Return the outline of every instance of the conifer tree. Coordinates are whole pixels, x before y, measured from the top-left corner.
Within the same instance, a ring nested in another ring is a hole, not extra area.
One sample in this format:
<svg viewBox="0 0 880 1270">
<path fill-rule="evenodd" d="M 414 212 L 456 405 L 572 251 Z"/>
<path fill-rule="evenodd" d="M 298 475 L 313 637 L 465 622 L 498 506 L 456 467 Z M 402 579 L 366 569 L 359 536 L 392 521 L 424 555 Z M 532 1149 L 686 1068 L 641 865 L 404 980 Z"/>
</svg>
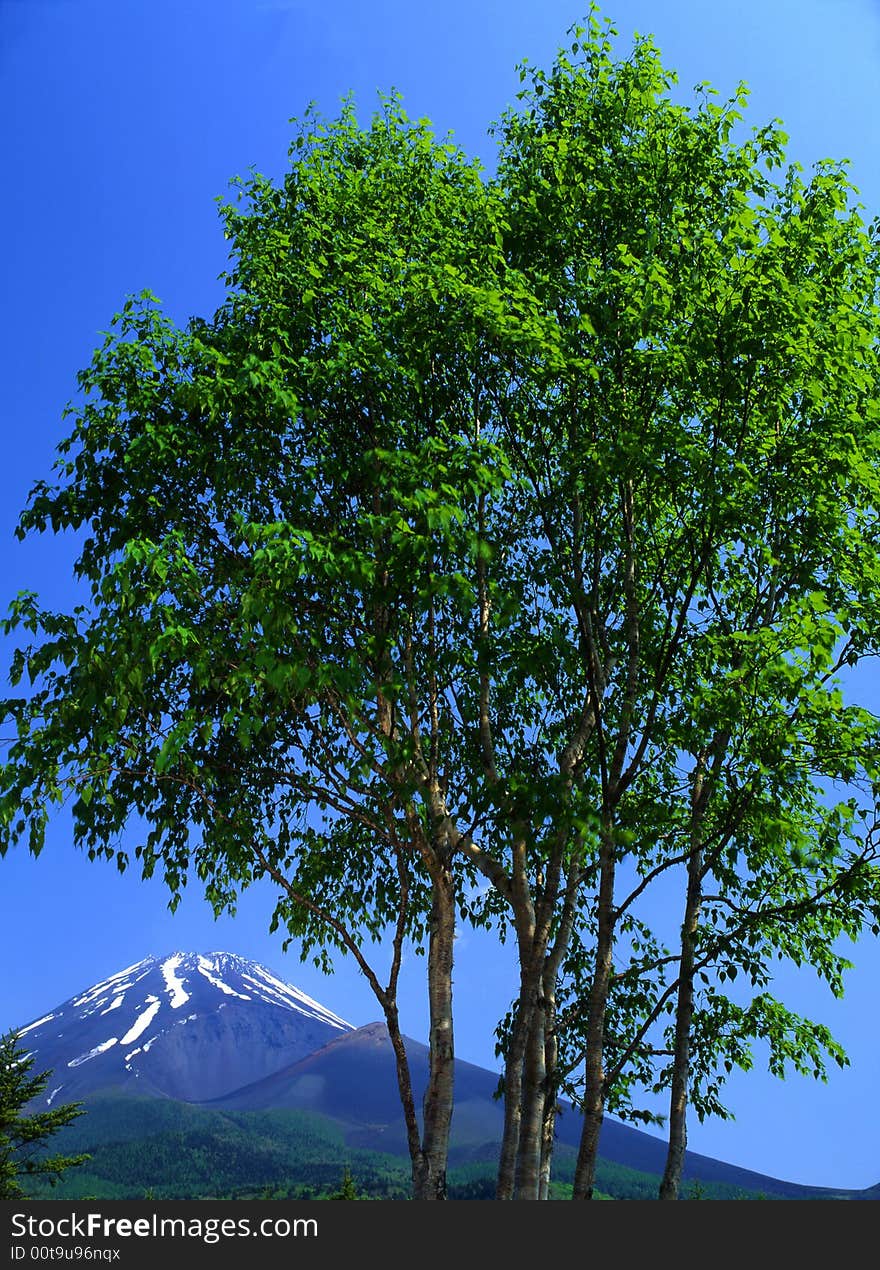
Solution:
<svg viewBox="0 0 880 1270">
<path fill-rule="evenodd" d="M 350 1168 L 347 1164 L 344 1169 L 340 1185 L 338 1189 L 329 1196 L 329 1200 L 340 1201 L 359 1200 L 363 1198 L 358 1189 L 350 1170 Z"/>
<path fill-rule="evenodd" d="M 20 1034 L 11 1030 L 0 1038 L 0 1199 L 13 1199 L 25 1193 L 21 1178 L 39 1175 L 56 1184 L 64 1170 L 82 1163 L 90 1158 L 87 1154 L 72 1156 L 45 1154 L 41 1149 L 49 1137 L 84 1113 L 82 1103 L 67 1103 L 45 1111 L 26 1114 L 25 1110 L 47 1087 L 51 1074 L 48 1070 L 36 1075 L 31 1074 L 35 1061 L 22 1046 Z"/>
</svg>

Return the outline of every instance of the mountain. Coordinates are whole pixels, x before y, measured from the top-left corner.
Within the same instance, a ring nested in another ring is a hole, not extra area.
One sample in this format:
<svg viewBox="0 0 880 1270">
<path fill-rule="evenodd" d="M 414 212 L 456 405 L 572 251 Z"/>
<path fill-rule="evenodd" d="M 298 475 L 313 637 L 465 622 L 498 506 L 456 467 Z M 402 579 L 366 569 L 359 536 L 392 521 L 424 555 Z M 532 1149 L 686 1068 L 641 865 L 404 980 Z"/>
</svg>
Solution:
<svg viewBox="0 0 880 1270">
<path fill-rule="evenodd" d="M 243 1112 L 289 1109 L 321 1115 L 344 1125 L 348 1145 L 361 1149 L 401 1154 L 407 1153 L 397 1088 L 394 1054 L 385 1025 L 375 1023 L 336 1037 L 322 1049 L 262 1079 L 210 1102 L 210 1109 Z M 503 1104 L 493 1096 L 498 1083 L 498 1074 L 457 1059 L 455 1069 L 455 1097 L 450 1164 L 463 1164 L 469 1161 L 496 1161 L 503 1124 Z M 830 1190 L 791 1183 L 687 1151 L 684 1179 L 723 1184 L 739 1190 L 793 1198 L 827 1198 Z M 601 1131 L 600 1158 L 642 1173 L 659 1174 L 664 1170 L 667 1146 L 665 1140 L 606 1117 Z M 557 1123 L 557 1150 L 560 1161 L 572 1160 L 580 1141 L 581 1118 L 572 1106 L 566 1106 Z M 414 1094 L 419 1106 L 428 1078 L 429 1048 L 407 1037 Z"/>
<path fill-rule="evenodd" d="M 54 1072 L 40 1103 L 79 1101 L 108 1088 L 199 1103 L 260 1079 L 312 1052 L 352 1026 L 257 963 L 223 952 L 203 954 L 177 952 L 165 957 L 148 957 L 94 985 L 21 1029 L 22 1040 L 35 1059 L 35 1070 Z"/>
<path fill-rule="evenodd" d="M 231 954 L 177 952 L 163 958 L 149 957 L 108 977 L 19 1030 L 38 1070 L 54 1073 L 34 1110 L 58 1102 L 85 1101 L 91 1113 L 63 1131 L 68 1150 L 100 1150 L 102 1195 L 140 1197 L 141 1176 L 149 1174 L 151 1190 L 168 1180 L 169 1160 L 182 1151 L 174 1195 L 187 1195 L 195 1160 L 204 1174 L 206 1151 L 229 1161 L 222 1188 L 297 1179 L 293 1165 L 311 1140 L 310 1157 L 300 1159 L 301 1182 L 322 1183 L 347 1152 L 378 1176 L 398 1176 L 407 1154 L 393 1052 L 384 1023 L 357 1029 L 259 964 Z M 503 1120 L 497 1073 L 457 1060 L 450 1163 L 490 1191 Z M 603 1126 L 599 1153 L 609 1192 L 650 1198 L 666 1159 L 663 1139 L 608 1118 Z M 799 1186 L 688 1151 L 683 1175 L 724 1195 L 745 1194 L 795 1198 L 877 1198 L 876 1191 L 849 1192 Z M 568 1106 L 558 1120 L 555 1174 L 563 1182 L 570 1177 L 580 1133 L 580 1114 Z M 428 1076 L 428 1047 L 406 1038 L 416 1103 L 419 1107 Z M 198 1194 L 214 1193 L 211 1178 L 202 1176 Z M 283 1151 L 275 1131 L 287 1137 Z"/>
<path fill-rule="evenodd" d="M 374 1023 L 339 1036 L 318 1051 L 259 1080 L 207 1103 L 211 1109 L 235 1111 L 294 1109 L 323 1115 L 343 1125 L 350 1145 L 405 1154 L 407 1148 L 398 1091 L 394 1053 L 384 1024 Z M 498 1075 L 468 1062 L 455 1060 L 455 1102 L 453 1122 L 454 1156 L 458 1158 L 496 1158 L 503 1117 L 502 1103 L 492 1098 L 498 1083 Z M 429 1048 L 411 1038 L 405 1038 L 416 1104 L 419 1108 L 428 1078 Z"/>
</svg>

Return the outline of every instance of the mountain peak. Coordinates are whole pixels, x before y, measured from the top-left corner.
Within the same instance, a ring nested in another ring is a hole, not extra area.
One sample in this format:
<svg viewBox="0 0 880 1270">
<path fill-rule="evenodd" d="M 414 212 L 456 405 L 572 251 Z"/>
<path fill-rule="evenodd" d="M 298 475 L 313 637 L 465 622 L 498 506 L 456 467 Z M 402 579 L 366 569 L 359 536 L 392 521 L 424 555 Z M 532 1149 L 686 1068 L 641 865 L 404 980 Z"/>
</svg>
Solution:
<svg viewBox="0 0 880 1270">
<path fill-rule="evenodd" d="M 351 1025 L 291 984 L 287 983 L 261 963 L 224 951 L 201 953 L 178 950 L 160 957 L 151 955 L 98 982 L 71 1000 L 75 1006 L 87 1008 L 89 1014 L 103 1006 L 115 1010 L 130 990 L 158 970 L 164 982 L 164 990 L 157 1000 L 161 1002 L 166 995 L 171 1009 L 179 1009 L 190 999 L 192 986 L 203 979 L 225 996 L 247 1000 L 255 998 L 302 1013 L 315 1015 L 332 1026 L 348 1030 Z"/>
<path fill-rule="evenodd" d="M 265 1075 L 275 1067 L 293 1062 L 353 1028 L 350 1024 L 258 962 L 225 951 L 197 952 L 178 950 L 163 956 L 151 955 L 108 976 L 20 1030 L 40 1067 L 54 1072 L 46 1102 L 49 1106 L 58 1094 L 64 1102 L 108 1087 L 197 1101 L 213 1097 Z"/>
</svg>

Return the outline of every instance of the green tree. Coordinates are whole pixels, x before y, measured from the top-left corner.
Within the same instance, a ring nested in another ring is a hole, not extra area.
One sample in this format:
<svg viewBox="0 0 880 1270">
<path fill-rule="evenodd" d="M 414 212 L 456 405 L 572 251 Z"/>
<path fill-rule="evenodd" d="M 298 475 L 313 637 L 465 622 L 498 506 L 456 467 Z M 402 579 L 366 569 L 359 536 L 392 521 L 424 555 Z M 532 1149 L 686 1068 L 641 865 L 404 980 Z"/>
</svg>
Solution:
<svg viewBox="0 0 880 1270">
<path fill-rule="evenodd" d="M 360 1193 L 351 1173 L 350 1167 L 346 1165 L 344 1169 L 339 1188 L 327 1197 L 331 1200 L 360 1200 L 365 1197 Z"/>
<path fill-rule="evenodd" d="M 582 991 L 585 1131 L 573 1194 L 590 1197 L 609 1078 L 607 1025 L 625 922 L 656 878 L 684 866 L 690 882 L 678 976 L 676 1094 L 683 1109 L 691 974 L 704 880 L 711 874 L 722 886 L 702 920 L 732 928 L 767 885 L 775 899 L 746 929 L 794 958 L 815 955 L 838 934 L 847 890 L 859 887 L 850 936 L 872 918 L 878 887 L 872 833 L 878 721 L 866 710 L 844 704 L 839 672 L 876 653 L 875 605 L 878 582 L 877 238 L 854 209 L 843 164 L 821 163 L 809 182 L 783 163 L 784 133 L 774 124 L 737 138 L 746 91 L 721 104 L 705 86 L 692 108 L 672 100 L 673 79 L 650 40 L 638 40 L 627 58 L 613 57 L 613 28 L 594 13 L 547 72 L 525 68 L 521 105 L 504 119 L 498 180 L 507 209 L 506 259 L 528 279 L 547 322 L 540 356 L 510 340 L 498 345 L 509 378 L 497 408 L 528 506 L 535 582 L 558 643 L 557 682 L 581 685 L 584 738 L 573 774 L 594 847 L 577 869 L 586 972 Z M 550 946 L 534 941 L 533 983 L 544 976 L 538 1006 L 521 996 L 508 1044 L 532 1109 L 520 1111 L 518 1182 L 502 1160 L 502 1192 L 535 1195 L 536 1127 L 548 1058 L 546 1022 L 554 1008 Z M 552 855 L 540 852 L 532 886 L 552 878 Z M 561 718 L 551 702 L 543 719 L 543 738 Z M 829 887 L 837 888 L 837 909 L 818 903 Z M 642 959 L 635 974 L 643 986 L 650 967 Z M 557 908 L 552 921 L 564 933 L 567 919 Z M 823 811 L 829 790 L 842 799 Z"/>
<path fill-rule="evenodd" d="M 21 1180 L 31 1177 L 46 1178 L 53 1186 L 65 1170 L 81 1164 L 90 1158 L 87 1154 L 71 1156 L 45 1154 L 45 1144 L 50 1137 L 82 1114 L 85 1109 L 80 1103 L 63 1104 L 44 1111 L 27 1110 L 44 1092 L 52 1074 L 48 1071 L 32 1075 L 34 1060 L 27 1052 L 17 1032 L 11 1030 L 0 1039 L 0 1199 L 13 1199 L 26 1193 Z"/>
<path fill-rule="evenodd" d="M 160 868 L 174 902 L 189 873 L 198 875 L 216 912 L 233 906 L 239 889 L 259 877 L 273 880 L 280 896 L 272 919 L 326 964 L 332 946 L 356 956 L 383 1009 L 395 1049 L 417 1196 L 443 1197 L 452 1102 L 452 954 L 456 916 L 469 908 L 461 883 L 463 834 L 449 815 L 445 793 L 454 780 L 472 802 L 450 687 L 466 698 L 474 679 L 473 592 L 484 543 L 474 525 L 506 470 L 501 452 L 481 435 L 473 379 L 483 359 L 468 289 L 499 248 L 488 195 L 478 171 L 452 145 L 440 145 L 392 99 L 364 130 L 349 105 L 333 124 L 310 119 L 291 148 L 291 170 L 280 189 L 256 176 L 240 189 L 244 205 L 222 208 L 232 249 L 228 300 L 213 317 L 177 331 L 146 296 L 128 302 L 79 383 L 84 393 L 73 432 L 60 448 L 56 486 L 38 485 L 19 530 L 82 529 L 87 532 L 77 566 L 88 600 L 70 615 L 44 613 L 33 594 L 16 599 L 6 630 L 30 629 L 37 641 L 14 658 L 13 682 L 30 677 L 32 694 L 5 703 L 19 729 L 3 774 L 1 850 L 21 837 L 39 854 L 50 807 L 71 794 L 75 843 L 126 868 L 132 853 L 147 877 Z M 396 984 L 405 940 L 427 950 L 431 1067 L 420 1132 L 397 1013 Z M 395 948 L 388 980 L 380 983 L 363 946 L 387 932 Z M 119 848 L 119 835 L 135 813 L 147 828 L 133 852 Z"/>
<path fill-rule="evenodd" d="M 561 1049 L 581 1054 L 585 1135 L 573 1194 L 591 1196 L 601 1121 L 610 1097 L 626 1103 L 655 1047 L 645 1029 L 676 1013 L 681 1080 L 694 1017 L 691 975 L 727 967 L 773 919 L 774 948 L 798 956 L 822 938 L 812 900 L 874 875 L 857 873 L 864 794 L 873 795 L 874 719 L 842 704 L 834 673 L 873 651 L 877 558 L 876 254 L 835 164 L 776 183 L 784 138 L 775 125 L 734 141 L 743 94 L 721 107 L 706 90 L 693 109 L 672 103 L 670 76 L 649 40 L 620 61 L 594 12 L 548 73 L 523 67 L 523 99 L 500 123 L 498 173 L 492 180 L 390 99 L 365 129 L 349 104 L 336 122 L 306 121 L 280 186 L 254 175 L 222 213 L 231 251 L 226 300 L 214 315 L 176 330 L 147 295 L 128 302 L 79 382 L 83 393 L 50 482 L 36 485 L 18 532 L 80 531 L 84 603 L 69 614 L 46 613 L 31 593 L 15 599 L 5 629 L 32 637 L 13 657 L 12 682 L 31 686 L 4 706 L 17 728 L 0 781 L 0 852 L 21 840 L 39 854 L 51 811 L 70 796 L 76 846 L 164 878 L 173 897 L 194 873 L 218 913 L 259 877 L 278 888 L 272 922 L 325 964 L 336 949 L 357 959 L 380 1003 L 394 1044 L 416 1196 L 443 1198 L 453 1090 L 452 962 L 456 919 L 493 925 L 516 944 L 520 985 L 503 1037 L 505 1116 L 498 1198 L 547 1196 Z M 405 945 L 427 953 L 431 1075 L 419 1125 L 397 1010 L 397 978 Z M 639 908 L 657 879 L 691 868 L 682 950 L 662 954 Z M 835 821 L 816 818 L 824 781 L 849 785 Z M 384 981 L 370 965 L 368 943 L 389 937 L 393 964 Z M 133 852 L 119 843 L 131 822 L 144 827 Z"/>
</svg>

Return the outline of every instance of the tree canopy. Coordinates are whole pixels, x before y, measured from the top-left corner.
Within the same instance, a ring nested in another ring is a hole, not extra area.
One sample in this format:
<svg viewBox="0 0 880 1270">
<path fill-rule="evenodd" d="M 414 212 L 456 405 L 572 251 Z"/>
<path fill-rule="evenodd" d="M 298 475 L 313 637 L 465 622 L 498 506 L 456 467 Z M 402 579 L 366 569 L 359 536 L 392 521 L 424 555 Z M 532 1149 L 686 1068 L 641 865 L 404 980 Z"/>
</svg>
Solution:
<svg viewBox="0 0 880 1270">
<path fill-rule="evenodd" d="M 305 119 L 280 184 L 254 174 L 221 212 L 231 252 L 226 299 L 214 315 L 174 327 L 150 294 L 128 299 L 86 371 L 53 481 L 36 484 L 18 533 L 83 531 L 77 570 L 86 600 L 70 613 L 46 613 L 33 593 L 16 597 L 5 627 L 34 637 L 14 655 L 11 678 L 31 690 L 4 703 L 17 728 L 0 783 L 0 852 L 21 839 L 38 855 L 53 808 L 70 799 L 76 845 L 165 878 L 173 900 L 193 873 L 219 913 L 255 878 L 270 877 L 279 891 L 272 922 L 324 960 L 335 947 L 365 960 L 370 938 L 427 951 L 431 1076 L 422 1125 L 417 1125 L 397 1016 L 395 977 L 373 985 L 396 1045 L 417 1193 L 442 1198 L 452 1101 L 452 965 L 456 921 L 481 923 L 516 941 L 520 984 L 502 1035 L 505 1105 L 498 1197 L 547 1196 L 558 1090 L 577 1097 L 586 1125 L 574 1195 L 590 1197 L 604 1109 L 629 1110 L 639 1086 L 669 1089 L 672 1140 L 667 1192 L 677 1195 L 689 1087 L 701 1112 L 718 1110 L 716 1067 L 746 1059 L 748 1037 L 770 1037 L 775 1062 L 822 1070 L 822 1053 L 841 1058 L 833 1038 L 765 993 L 777 956 L 808 963 L 838 992 L 844 967 L 836 940 L 876 922 L 880 893 L 874 843 L 878 720 L 844 695 L 841 673 L 876 653 L 878 555 L 877 229 L 863 225 L 842 163 L 820 163 L 810 179 L 786 163 L 779 125 L 743 131 L 744 89 L 722 104 L 706 86 L 685 106 L 650 39 L 615 59 L 611 28 L 592 13 L 548 71 L 522 66 L 523 94 L 497 126 L 498 166 L 490 177 L 390 97 L 366 127 L 348 102 L 338 120 Z M 673 951 L 652 931 L 651 888 L 671 877 L 682 881 L 681 941 Z M 759 993 L 748 1002 L 721 993 L 740 972 Z"/>
</svg>

